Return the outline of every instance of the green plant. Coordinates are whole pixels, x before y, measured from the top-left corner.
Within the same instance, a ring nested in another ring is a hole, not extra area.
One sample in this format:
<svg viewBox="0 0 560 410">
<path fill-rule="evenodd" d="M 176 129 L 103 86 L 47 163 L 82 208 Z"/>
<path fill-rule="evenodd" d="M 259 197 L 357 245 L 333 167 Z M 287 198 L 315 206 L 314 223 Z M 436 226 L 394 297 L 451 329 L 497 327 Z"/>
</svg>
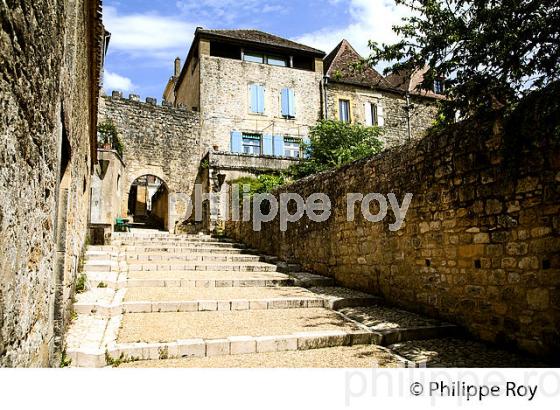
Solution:
<svg viewBox="0 0 560 410">
<path fill-rule="evenodd" d="M 275 189 L 292 181 L 289 177 L 281 173 L 268 173 L 259 175 L 256 177 L 241 177 L 231 182 L 232 185 L 237 184 L 240 190 L 240 202 L 242 201 L 244 196 L 252 197 L 254 195 L 260 193 L 266 193 L 271 192 Z M 249 186 L 249 190 L 245 193 L 244 188 L 245 186 Z"/>
<path fill-rule="evenodd" d="M 210 165 L 209 166 L 209 161 L 208 159 L 204 159 L 201 163 L 201 168 L 204 169 L 209 169 Z"/>
<path fill-rule="evenodd" d="M 295 178 L 300 178 L 312 174 L 341 166 L 350 162 L 371 156 L 381 151 L 383 144 L 379 138 L 382 132 L 380 127 L 368 127 L 358 124 L 353 124 L 330 120 L 322 120 L 310 130 L 310 144 L 303 147 L 308 158 L 291 167 L 290 171 Z"/>
<path fill-rule="evenodd" d="M 125 353 L 121 353 L 119 357 L 115 359 L 111 356 L 107 350 L 105 352 L 105 360 L 107 365 L 113 367 L 118 367 L 122 364 L 124 363 L 128 363 L 133 362 L 141 360 L 140 359 L 136 357 L 128 357 L 123 354 Z"/>
<path fill-rule="evenodd" d="M 61 368 L 65 368 L 70 366 L 72 361 L 70 357 L 67 354 L 65 349 L 64 349 L 61 354 L 61 357 L 59 367 Z"/>
<path fill-rule="evenodd" d="M 76 285 L 75 287 L 76 293 L 81 293 L 85 292 L 86 289 L 87 275 L 83 273 L 81 273 L 78 277 L 76 281 Z"/>
<path fill-rule="evenodd" d="M 124 146 L 118 135 L 118 131 L 112 120 L 106 120 L 98 125 L 98 143 L 105 145 L 106 144 L 110 145 L 112 149 L 114 149 L 122 158 L 124 150 Z"/>
<path fill-rule="evenodd" d="M 109 286 L 104 282 L 99 282 L 98 286 L 96 287 L 101 288 L 106 288 Z"/>
</svg>

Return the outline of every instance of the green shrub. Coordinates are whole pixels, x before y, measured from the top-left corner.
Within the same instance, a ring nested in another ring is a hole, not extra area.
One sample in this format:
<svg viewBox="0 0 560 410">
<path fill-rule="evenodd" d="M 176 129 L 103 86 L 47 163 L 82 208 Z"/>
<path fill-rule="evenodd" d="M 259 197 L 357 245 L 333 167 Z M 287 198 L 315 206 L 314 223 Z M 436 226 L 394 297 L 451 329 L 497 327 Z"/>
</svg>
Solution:
<svg viewBox="0 0 560 410">
<path fill-rule="evenodd" d="M 341 166 L 350 162 L 374 155 L 382 150 L 383 144 L 379 138 L 383 129 L 376 127 L 368 127 L 358 124 L 353 124 L 330 120 L 322 120 L 310 130 L 310 144 L 303 147 L 308 158 L 291 167 L 290 172 L 294 177 L 299 178 Z"/>
</svg>

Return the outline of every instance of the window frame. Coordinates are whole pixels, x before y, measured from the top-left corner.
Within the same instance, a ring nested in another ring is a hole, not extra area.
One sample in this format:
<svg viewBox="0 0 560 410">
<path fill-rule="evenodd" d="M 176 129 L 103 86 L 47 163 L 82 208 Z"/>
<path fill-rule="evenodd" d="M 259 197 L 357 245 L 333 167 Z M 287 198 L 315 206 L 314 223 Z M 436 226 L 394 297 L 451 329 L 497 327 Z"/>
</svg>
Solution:
<svg viewBox="0 0 560 410">
<path fill-rule="evenodd" d="M 262 145 L 262 135 L 254 133 L 241 133 L 241 145 L 242 153 L 246 155 L 255 155 L 259 156 L 262 155 L 263 148 Z M 250 148 L 250 152 L 246 152 L 246 148 Z M 258 148 L 258 153 L 254 152 L 255 148 Z M 254 143 L 250 143 L 247 141 L 254 141 Z"/>
<path fill-rule="evenodd" d="M 302 139 L 288 136 L 283 136 L 283 146 L 284 144 L 283 151 L 284 149 L 283 156 L 286 158 L 301 158 L 302 154 Z M 287 155 L 286 152 L 297 152 L 297 156 L 291 155 Z M 294 146 L 297 145 L 297 148 Z"/>
<path fill-rule="evenodd" d="M 351 100 L 342 98 L 338 100 L 338 111 L 339 121 L 346 123 L 351 123 Z M 346 113 L 345 113 L 347 117 L 346 120 L 343 117 L 343 105 L 346 105 Z"/>
<path fill-rule="evenodd" d="M 254 63 L 259 64 L 264 64 L 266 60 L 266 56 L 264 53 L 252 52 L 244 52 L 243 57 L 243 61 L 246 62 Z M 247 59 L 247 57 L 260 57 L 261 61 L 255 61 Z"/>
</svg>

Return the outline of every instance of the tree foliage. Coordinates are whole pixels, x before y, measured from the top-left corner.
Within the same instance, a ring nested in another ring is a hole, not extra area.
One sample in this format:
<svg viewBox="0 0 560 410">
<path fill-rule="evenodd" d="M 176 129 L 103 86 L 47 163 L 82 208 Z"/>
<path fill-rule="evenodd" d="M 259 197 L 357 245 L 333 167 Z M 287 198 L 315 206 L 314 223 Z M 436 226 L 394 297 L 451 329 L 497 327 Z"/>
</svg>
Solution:
<svg viewBox="0 0 560 410">
<path fill-rule="evenodd" d="M 401 71 L 429 67 L 422 88 L 431 89 L 436 78 L 447 78 L 445 94 L 449 97 L 444 103 L 444 113 L 447 118 L 454 118 L 451 114 L 458 110 L 465 114 L 472 114 L 515 104 L 529 90 L 542 88 L 560 77 L 560 5 L 558 1 L 544 0 L 394 0 L 399 4 L 411 7 L 412 17 L 405 18 L 402 25 L 392 28 L 403 40 L 391 45 L 369 42 L 373 52 L 368 61 L 372 65 L 382 60 L 398 62 L 385 71 Z"/>
<path fill-rule="evenodd" d="M 381 129 L 377 127 L 366 127 L 362 125 L 345 123 L 340 121 L 322 120 L 310 130 L 310 144 L 304 147 L 307 158 L 291 168 L 294 177 L 298 178 L 319 172 L 338 167 L 347 163 L 373 155 L 381 151 L 383 144 L 378 138 L 381 133 Z"/>
</svg>

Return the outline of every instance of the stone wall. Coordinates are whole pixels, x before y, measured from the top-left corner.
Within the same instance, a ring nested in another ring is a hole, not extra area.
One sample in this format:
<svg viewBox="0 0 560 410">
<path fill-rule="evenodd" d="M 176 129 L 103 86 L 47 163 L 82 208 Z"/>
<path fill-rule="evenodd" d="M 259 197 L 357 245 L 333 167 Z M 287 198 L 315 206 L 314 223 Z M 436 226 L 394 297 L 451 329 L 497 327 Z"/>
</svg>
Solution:
<svg viewBox="0 0 560 410">
<path fill-rule="evenodd" d="M 339 108 L 338 103 L 340 99 L 350 100 L 352 122 L 365 125 L 365 102 L 377 103 L 383 107 L 384 121 L 384 132 L 381 138 L 387 148 L 389 147 L 405 143 L 408 138 L 407 115 L 405 108 L 406 101 L 403 95 L 374 89 L 332 82 L 327 87 L 327 111 L 329 119 L 339 119 Z M 437 101 L 433 99 L 420 97 L 411 97 L 411 103 L 415 106 L 410 110 L 411 126 L 411 139 L 418 139 L 425 135 L 427 129 L 433 125 L 437 112 Z"/>
<path fill-rule="evenodd" d="M 96 224 L 109 225 L 113 226 L 117 217 L 126 217 L 126 209 L 123 211 L 122 207 L 123 203 L 122 199 L 123 193 L 122 185 L 125 172 L 125 165 L 118 153 L 113 150 L 103 149 L 99 149 L 97 153 L 98 163 L 94 168 L 92 178 L 91 209 L 90 224 Z"/>
<path fill-rule="evenodd" d="M 122 186 L 122 214 L 126 214 L 130 188 L 135 179 L 144 175 L 154 175 L 164 181 L 169 190 L 169 218 L 167 229 L 173 232 L 177 223 L 182 221 L 186 211 L 186 203 L 192 192 L 201 158 L 206 151 L 200 142 L 200 122 L 198 113 L 187 110 L 137 101 L 136 96 L 125 100 L 116 92 L 113 97 L 102 97 L 99 109 L 100 123 L 110 119 L 117 128 L 119 138 L 124 146 L 123 160 L 126 164 Z"/>
<path fill-rule="evenodd" d="M 0 145 L 0 366 L 45 366 L 58 364 L 62 332 L 67 324 L 77 270 L 85 239 L 89 210 L 90 176 L 95 150 L 95 114 L 99 85 L 101 24 L 98 13 L 99 2 L 80 0 L 20 0 L 1 3 L 0 8 Z"/>
<path fill-rule="evenodd" d="M 202 55 L 200 61 L 200 107 L 203 120 L 203 129 L 202 142 L 209 148 L 217 144 L 219 150 L 230 151 L 230 133 L 234 130 L 251 133 L 279 135 L 285 135 L 302 138 L 308 135 L 309 127 L 315 125 L 321 113 L 320 90 L 321 73 L 247 62 L 236 60 Z M 249 87 L 251 83 L 263 84 L 265 88 L 265 114 L 251 114 L 249 107 Z M 290 86 L 295 92 L 296 118 L 291 120 L 285 119 L 281 116 L 281 89 Z"/>
<path fill-rule="evenodd" d="M 297 192 L 305 198 L 316 191 L 326 193 L 332 201 L 333 213 L 328 221 L 316 224 L 304 216 L 299 222 L 290 224 L 286 233 L 279 232 L 279 219 L 263 224 L 262 232 L 254 232 L 250 223 L 227 222 L 226 234 L 250 246 L 300 264 L 305 268 L 335 278 L 340 284 L 383 296 L 389 303 L 457 323 L 482 340 L 514 346 L 539 355 L 557 355 L 560 344 L 560 138 L 558 134 L 559 109 L 545 120 L 541 111 L 552 105 L 531 103 L 522 106 L 519 123 L 504 132 L 493 121 L 461 123 L 439 134 L 434 133 L 419 141 L 389 150 L 373 158 L 354 163 L 340 169 L 304 179 L 276 192 Z M 395 192 L 400 204 L 406 192 L 414 194 L 404 225 L 398 232 L 390 232 L 387 225 L 395 220 L 392 212 L 383 223 L 370 223 L 363 218 L 357 203 L 355 222 L 346 221 L 346 193 L 381 193 L 385 194 Z M 537 132 L 546 123 L 555 125 L 544 132 Z"/>
</svg>

